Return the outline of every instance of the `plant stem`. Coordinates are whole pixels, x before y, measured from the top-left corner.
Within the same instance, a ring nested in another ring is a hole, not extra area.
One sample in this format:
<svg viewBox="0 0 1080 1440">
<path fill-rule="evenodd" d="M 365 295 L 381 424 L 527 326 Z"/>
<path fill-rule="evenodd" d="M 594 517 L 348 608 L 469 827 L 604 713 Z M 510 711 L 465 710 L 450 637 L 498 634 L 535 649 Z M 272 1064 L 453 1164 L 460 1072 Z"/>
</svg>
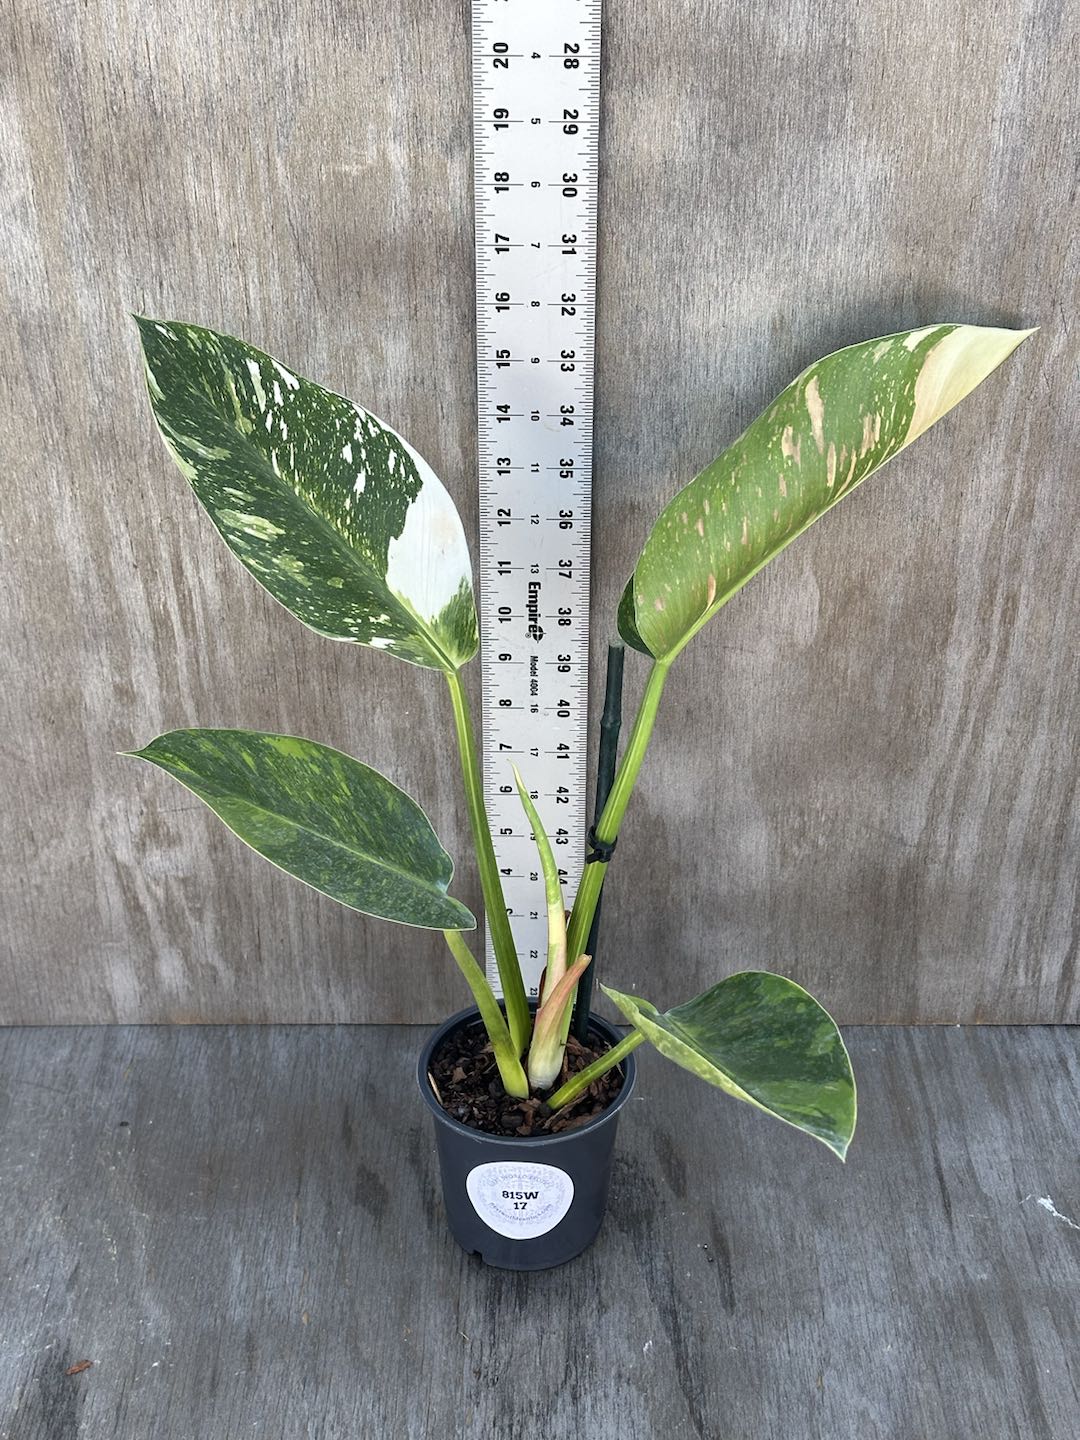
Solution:
<svg viewBox="0 0 1080 1440">
<path fill-rule="evenodd" d="M 622 761 L 619 766 L 609 796 L 594 830 L 598 839 L 607 843 L 616 839 L 651 736 L 669 667 L 667 663 L 656 659 L 652 666 Z M 585 866 L 571 915 L 568 936 L 568 956 L 574 958 L 583 953 L 602 888 L 607 865 L 598 861 Z"/>
<path fill-rule="evenodd" d="M 518 1057 L 525 1051 L 531 1031 L 531 1019 L 500 878 L 483 797 L 483 788 L 474 733 L 465 693 L 458 671 L 449 671 L 446 675 L 451 695 L 467 805 L 489 930 L 492 940 L 511 1035 Z"/>
<path fill-rule="evenodd" d="M 633 1030 L 597 1060 L 574 1075 L 546 1101 L 552 1110 L 558 1110 L 571 1103 L 583 1093 L 592 1082 L 606 1073 L 645 1040 L 645 1036 L 639 1030 Z"/>
<path fill-rule="evenodd" d="M 507 1094 L 517 1098 L 527 1098 L 529 1094 L 529 1083 L 514 1046 L 506 1021 L 484 973 L 469 949 L 460 931 L 444 929 L 443 934 L 472 992 L 490 1041 L 502 1081 Z"/>
<path fill-rule="evenodd" d="M 594 814 L 594 823 L 599 821 L 614 780 L 621 720 L 621 706 L 625 649 L 621 643 L 608 643 L 604 707 L 601 720 Z M 586 1042 L 591 1001 L 596 969 L 596 957 L 601 914 L 599 898 L 586 943 L 587 953 L 594 958 L 579 982 L 573 1018 L 573 1028 L 576 1039 L 582 1044 Z"/>
</svg>

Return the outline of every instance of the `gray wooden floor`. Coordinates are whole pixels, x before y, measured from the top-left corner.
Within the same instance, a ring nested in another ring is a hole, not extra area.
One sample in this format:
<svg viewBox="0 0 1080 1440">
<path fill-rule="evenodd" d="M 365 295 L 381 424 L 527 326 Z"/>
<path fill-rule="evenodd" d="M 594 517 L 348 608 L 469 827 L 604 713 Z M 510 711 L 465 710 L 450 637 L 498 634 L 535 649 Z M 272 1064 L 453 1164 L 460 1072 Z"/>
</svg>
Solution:
<svg viewBox="0 0 1080 1440">
<path fill-rule="evenodd" d="M 429 1121 L 409 1087 L 420 1031 L 394 1028 L 309 1028 L 31 1029 L 0 1032 L 0 1429 L 2 1440 L 236 1440 L 240 1437 L 451 1440 L 463 1436 L 670 1440 L 1075 1440 L 1080 1431 L 1080 1070 L 1077 1029 L 864 1029 L 848 1032 L 861 1085 L 861 1128 L 846 1169 L 808 1139 L 697 1085 L 653 1054 L 644 1054 L 641 1081 L 622 1123 L 611 1207 L 599 1242 L 575 1264 L 541 1275 L 493 1272 L 457 1251 L 442 1228 Z"/>
</svg>

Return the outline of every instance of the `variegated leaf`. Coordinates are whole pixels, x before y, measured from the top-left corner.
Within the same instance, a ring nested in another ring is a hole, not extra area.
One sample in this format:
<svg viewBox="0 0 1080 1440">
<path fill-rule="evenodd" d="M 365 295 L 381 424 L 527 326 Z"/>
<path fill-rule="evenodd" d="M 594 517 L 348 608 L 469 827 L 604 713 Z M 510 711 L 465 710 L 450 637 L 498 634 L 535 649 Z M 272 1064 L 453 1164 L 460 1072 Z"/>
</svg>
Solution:
<svg viewBox="0 0 1080 1440">
<path fill-rule="evenodd" d="M 420 806 L 377 771 L 330 747 L 296 737 L 233 729 L 182 729 L 163 734 L 134 755 L 164 769 L 206 803 L 242 841 L 276 865 L 315 889 L 352 908 L 376 916 L 424 928 L 467 929 L 476 925 L 470 910 L 446 893 L 454 868 Z"/>
<path fill-rule="evenodd" d="M 416 665 L 454 670 L 476 654 L 478 639 L 470 560 L 462 524 L 449 494 L 424 460 L 390 427 L 352 402 L 294 374 L 273 358 L 235 338 L 191 325 L 138 318 L 152 408 L 166 445 L 233 553 L 279 602 L 319 634 L 380 648 Z"/>
<path fill-rule="evenodd" d="M 831 354 L 802 372 L 726 451 L 678 493 L 661 514 L 647 540 L 619 608 L 619 629 L 626 643 L 667 662 L 750 578 L 814 521 L 933 424 L 988 376 L 1031 332 L 944 323 L 871 340 Z"/>
<path fill-rule="evenodd" d="M 855 1083 L 846 1049 L 834 1021 L 817 1001 L 793 981 L 768 972 L 747 971 L 732 975 L 690 1001 L 661 1014 L 648 1001 L 601 986 L 628 1020 L 665 1056 L 706 1081 L 817 1138 L 843 1159 L 855 1130 L 857 1104 Z"/>
</svg>

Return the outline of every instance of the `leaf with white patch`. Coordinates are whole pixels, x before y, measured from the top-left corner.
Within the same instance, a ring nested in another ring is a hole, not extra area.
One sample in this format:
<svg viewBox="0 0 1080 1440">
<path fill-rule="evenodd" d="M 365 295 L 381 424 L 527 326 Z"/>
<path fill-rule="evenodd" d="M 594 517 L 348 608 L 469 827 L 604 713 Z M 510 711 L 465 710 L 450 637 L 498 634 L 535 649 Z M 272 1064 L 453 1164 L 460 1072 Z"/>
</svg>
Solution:
<svg viewBox="0 0 1080 1440">
<path fill-rule="evenodd" d="M 447 894 L 454 867 L 419 805 L 379 772 L 328 746 L 297 737 L 234 729 L 182 729 L 163 734 L 133 755 L 162 768 L 206 803 L 242 841 L 281 869 L 354 910 L 422 928 L 460 930 L 476 926 L 470 910 Z"/>
<path fill-rule="evenodd" d="M 1032 332 L 942 323 L 857 344 L 818 360 L 793 381 L 723 454 L 680 491 L 663 511 L 648 538 L 620 604 L 619 629 L 626 643 L 667 663 L 738 590 L 806 528 L 971 392 Z"/>
<path fill-rule="evenodd" d="M 746 971 L 728 977 L 688 1002 L 661 1014 L 650 1002 L 601 986 L 622 1013 L 662 1054 L 695 1075 L 816 1138 L 844 1160 L 855 1129 L 857 1110 L 856 1088 L 848 1054 L 835 1022 L 818 1002 L 795 982 L 770 972 Z"/>
<path fill-rule="evenodd" d="M 476 654 L 478 638 L 470 559 L 462 524 L 449 494 L 424 460 L 389 426 L 350 401 L 292 373 L 273 358 L 239 340 L 197 326 L 138 318 L 152 409 L 167 447 L 234 555 L 274 597 L 310 628 L 328 637 L 373 646 L 417 665 L 454 671 Z"/>
</svg>

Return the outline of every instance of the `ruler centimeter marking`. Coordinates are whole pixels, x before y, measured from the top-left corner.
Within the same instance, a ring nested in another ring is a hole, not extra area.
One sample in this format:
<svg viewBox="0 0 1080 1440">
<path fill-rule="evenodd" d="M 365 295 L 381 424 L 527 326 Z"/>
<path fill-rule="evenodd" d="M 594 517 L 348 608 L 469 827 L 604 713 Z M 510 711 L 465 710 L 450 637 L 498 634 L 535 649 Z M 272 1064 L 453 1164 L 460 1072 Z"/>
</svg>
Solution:
<svg viewBox="0 0 1080 1440">
<path fill-rule="evenodd" d="M 484 789 L 503 886 L 527 993 L 535 997 L 546 956 L 546 912 L 538 856 L 513 783 L 511 763 L 518 764 L 552 842 L 569 905 L 580 878 L 586 820 L 588 643 L 601 0 L 472 0 L 478 410 Z M 489 937 L 487 971 L 498 984 Z"/>
</svg>

